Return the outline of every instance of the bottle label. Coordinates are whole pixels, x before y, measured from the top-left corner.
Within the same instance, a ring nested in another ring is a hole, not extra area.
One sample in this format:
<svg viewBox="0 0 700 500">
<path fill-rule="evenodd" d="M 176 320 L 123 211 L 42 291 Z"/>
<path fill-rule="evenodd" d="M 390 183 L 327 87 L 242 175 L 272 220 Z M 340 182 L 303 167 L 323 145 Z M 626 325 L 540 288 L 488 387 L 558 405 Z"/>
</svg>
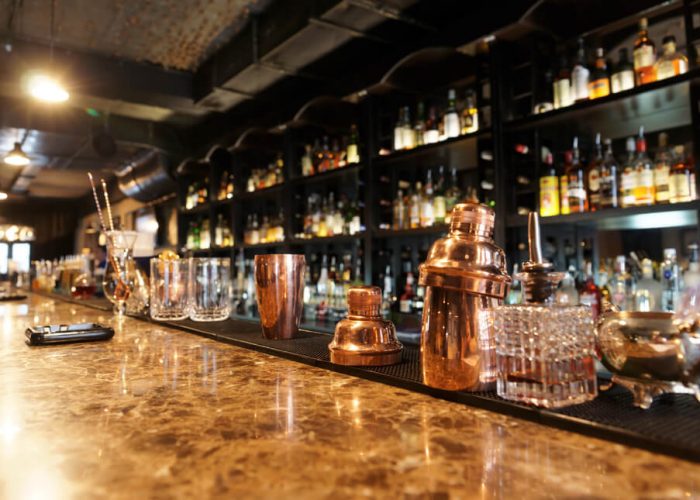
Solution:
<svg viewBox="0 0 700 500">
<path fill-rule="evenodd" d="M 402 130 L 402 141 L 403 149 L 413 149 L 415 146 L 415 134 L 413 129 L 405 126 Z"/>
<path fill-rule="evenodd" d="M 554 82 L 553 86 L 554 94 L 554 105 L 555 109 L 568 106 L 572 104 L 571 91 L 571 84 L 570 79 L 560 79 Z"/>
<path fill-rule="evenodd" d="M 554 216 L 559 215 L 560 210 L 559 203 L 559 185 L 557 176 L 546 176 L 540 178 L 540 215 L 544 217 L 547 216 Z"/>
<path fill-rule="evenodd" d="M 460 133 L 460 123 L 459 116 L 455 112 L 451 112 L 444 115 L 444 124 L 445 134 L 447 138 L 459 137 Z"/>
<path fill-rule="evenodd" d="M 664 60 L 658 62 L 657 69 L 657 80 L 665 79 L 670 78 L 676 75 L 676 66 L 673 60 Z"/>
<path fill-rule="evenodd" d="M 589 98 L 589 93 L 588 86 L 590 73 L 588 69 L 580 65 L 574 67 L 572 74 L 572 87 L 573 99 L 576 101 L 581 100 L 585 100 Z"/>
<path fill-rule="evenodd" d="M 594 99 L 604 97 L 610 94 L 610 84 L 609 79 L 606 77 L 590 82 L 589 85 L 589 98 Z"/>
<path fill-rule="evenodd" d="M 631 169 L 630 170 L 626 170 L 622 173 L 621 178 L 622 205 L 626 207 L 635 205 L 635 196 L 634 191 L 638 183 L 637 176 L 637 172 Z"/>
<path fill-rule="evenodd" d="M 665 203 L 669 201 L 669 173 L 670 169 L 668 164 L 664 163 L 660 163 L 655 166 L 654 173 L 655 197 L 657 203 Z"/>
<path fill-rule="evenodd" d="M 402 299 L 401 301 L 400 299 L 400 312 L 405 313 L 411 313 L 411 300 Z"/>
<path fill-rule="evenodd" d="M 359 163 L 360 161 L 357 144 L 349 144 L 347 147 L 347 163 Z"/>
<path fill-rule="evenodd" d="M 403 127 L 396 127 L 394 130 L 394 149 L 395 151 L 399 151 L 403 149 L 404 148 L 403 141 Z"/>
<path fill-rule="evenodd" d="M 691 176 L 686 172 L 680 172 L 674 174 L 669 177 L 669 200 L 673 203 L 685 202 L 691 200 L 691 182 L 690 184 Z"/>
<path fill-rule="evenodd" d="M 654 48 L 650 45 L 643 45 L 634 49 L 633 57 L 634 61 L 634 69 L 636 70 L 654 65 L 655 61 L 655 55 Z"/>
<path fill-rule="evenodd" d="M 429 129 L 424 132 L 424 139 L 423 137 L 424 144 L 430 144 L 437 143 L 439 140 L 439 131 L 436 129 Z"/>
<path fill-rule="evenodd" d="M 614 175 L 600 176 L 600 206 L 607 208 L 616 208 L 618 205 L 617 183 Z"/>
<path fill-rule="evenodd" d="M 634 72 L 631 70 L 625 70 L 612 75 L 611 80 L 612 92 L 615 93 L 627 90 L 634 88 L 635 83 L 634 76 Z"/>
<path fill-rule="evenodd" d="M 433 208 L 434 214 L 435 219 L 440 222 L 444 222 L 446 215 L 446 206 L 445 197 L 439 195 L 434 198 Z"/>
<path fill-rule="evenodd" d="M 654 183 L 653 170 L 645 168 L 637 172 L 637 184 L 635 187 L 634 192 L 636 204 L 652 204 L 654 201 Z"/>
</svg>

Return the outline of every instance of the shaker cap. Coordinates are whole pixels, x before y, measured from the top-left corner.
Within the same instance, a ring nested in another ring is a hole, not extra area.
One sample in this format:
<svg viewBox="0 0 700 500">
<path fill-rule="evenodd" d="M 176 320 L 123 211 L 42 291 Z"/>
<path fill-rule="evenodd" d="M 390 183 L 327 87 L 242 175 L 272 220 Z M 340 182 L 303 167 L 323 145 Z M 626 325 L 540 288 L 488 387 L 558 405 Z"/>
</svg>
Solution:
<svg viewBox="0 0 700 500">
<path fill-rule="evenodd" d="M 373 317 L 379 315 L 382 301 L 381 289 L 376 286 L 353 286 L 347 291 L 348 312 L 350 315 L 369 316 Z"/>
<path fill-rule="evenodd" d="M 495 213 L 490 207 L 476 203 L 460 203 L 452 211 L 450 233 L 445 237 L 438 240 L 432 245 L 426 260 L 420 267 L 419 284 L 427 286 L 434 286 L 453 289 L 475 294 L 503 299 L 507 294 L 511 279 L 506 270 L 506 260 L 504 251 L 494 243 L 492 238 L 495 220 Z"/>
</svg>

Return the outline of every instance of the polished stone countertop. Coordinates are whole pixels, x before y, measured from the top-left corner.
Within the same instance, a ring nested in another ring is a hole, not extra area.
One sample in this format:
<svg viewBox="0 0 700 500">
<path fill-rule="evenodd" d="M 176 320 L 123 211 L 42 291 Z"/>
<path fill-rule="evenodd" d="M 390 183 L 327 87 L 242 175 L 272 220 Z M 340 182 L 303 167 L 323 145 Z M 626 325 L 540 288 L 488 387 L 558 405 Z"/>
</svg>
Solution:
<svg viewBox="0 0 700 500">
<path fill-rule="evenodd" d="M 162 326 L 128 318 L 118 323 L 107 313 L 31 294 L 26 301 L 0 304 L 0 498 L 235 498 L 424 498 L 700 498 L 700 465 L 555 429 L 224 344 Z M 110 342 L 29 348 L 24 342 L 24 329 L 31 324 L 88 322 L 112 323 L 117 333 Z"/>
</svg>

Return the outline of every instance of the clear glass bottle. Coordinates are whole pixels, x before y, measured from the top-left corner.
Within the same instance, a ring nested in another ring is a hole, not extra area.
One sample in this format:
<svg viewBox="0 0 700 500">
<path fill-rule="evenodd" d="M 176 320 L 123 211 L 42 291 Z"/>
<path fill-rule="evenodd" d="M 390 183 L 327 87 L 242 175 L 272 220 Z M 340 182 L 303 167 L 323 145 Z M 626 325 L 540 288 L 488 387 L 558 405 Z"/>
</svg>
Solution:
<svg viewBox="0 0 700 500">
<path fill-rule="evenodd" d="M 586 306 L 563 306 L 554 304 L 554 294 L 557 284 L 563 278 L 563 273 L 553 272 L 552 264 L 543 260 L 540 245 L 538 215 L 530 212 L 528 233 L 530 249 L 530 257 L 528 262 L 523 263 L 523 271 L 516 277 L 522 281 L 524 289 L 524 303 L 519 305 L 506 305 L 495 308 L 491 313 L 496 339 L 496 358 L 498 370 L 497 393 L 502 398 L 548 408 L 557 408 L 589 401 L 597 397 L 597 380 L 595 368 L 595 344 L 594 327 L 591 309 Z"/>
<path fill-rule="evenodd" d="M 656 63 L 656 79 L 660 80 L 673 77 L 688 72 L 688 59 L 681 53 L 676 51 L 676 38 L 672 35 L 668 35 L 663 38 L 662 42 L 663 54 Z"/>
<path fill-rule="evenodd" d="M 462 202 L 454 207 L 449 234 L 433 244 L 425 261 L 420 267 L 419 284 L 426 287 L 421 334 L 421 363 L 424 383 L 431 387 L 448 390 L 483 390 L 492 385 L 496 378 L 495 347 L 492 330 L 488 320 L 489 309 L 501 303 L 507 294 L 511 279 L 506 270 L 505 253 L 493 241 L 495 214 L 488 206 Z"/>
<path fill-rule="evenodd" d="M 575 270 L 571 267 L 568 272 L 564 273 L 558 288 L 555 293 L 555 302 L 560 305 L 579 305 L 579 293 L 576 287 L 576 283 L 574 277 Z"/>
<path fill-rule="evenodd" d="M 664 259 L 661 265 L 661 281 L 662 287 L 661 306 L 661 310 L 668 312 L 675 312 L 679 303 L 680 289 L 680 280 L 679 269 L 676 257 L 676 248 L 666 248 L 663 253 Z"/>
<path fill-rule="evenodd" d="M 633 276 L 627 270 L 626 259 L 624 255 L 617 255 L 615 262 L 614 273 L 608 284 L 608 288 L 610 293 L 610 301 L 622 311 L 628 311 L 633 310 L 634 303 L 633 301 L 635 290 L 635 285 Z"/>
<path fill-rule="evenodd" d="M 634 310 L 643 312 L 660 311 L 662 304 L 662 287 L 661 283 L 654 279 L 652 261 L 649 259 L 642 259 L 642 277 L 637 283 L 636 290 L 634 296 Z"/>
</svg>

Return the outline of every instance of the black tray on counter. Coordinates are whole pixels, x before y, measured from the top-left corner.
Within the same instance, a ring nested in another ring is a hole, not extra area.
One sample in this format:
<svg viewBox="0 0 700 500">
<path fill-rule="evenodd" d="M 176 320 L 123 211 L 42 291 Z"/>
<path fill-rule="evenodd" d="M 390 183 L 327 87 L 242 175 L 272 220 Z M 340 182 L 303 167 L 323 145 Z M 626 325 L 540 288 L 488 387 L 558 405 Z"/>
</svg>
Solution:
<svg viewBox="0 0 700 500">
<path fill-rule="evenodd" d="M 593 401 L 557 410 L 541 409 L 500 399 L 494 392 L 471 393 L 447 391 L 431 388 L 421 383 L 419 347 L 405 346 L 401 364 L 384 367 L 350 367 L 331 364 L 327 347 L 332 339 L 331 335 L 302 329 L 298 338 L 278 341 L 263 339 L 259 322 L 230 319 L 222 322 L 200 323 L 189 320 L 158 323 L 220 341 L 315 366 L 426 394 L 443 399 L 489 410 L 546 425 L 685 459 L 700 462 L 700 404 L 693 396 L 669 394 L 657 397 L 649 410 L 643 410 L 634 406 L 632 394 L 619 386 L 603 392 Z M 106 300 L 75 301 L 67 296 L 47 295 L 103 310 L 112 308 Z M 150 320 L 144 316 L 138 319 Z"/>
</svg>

